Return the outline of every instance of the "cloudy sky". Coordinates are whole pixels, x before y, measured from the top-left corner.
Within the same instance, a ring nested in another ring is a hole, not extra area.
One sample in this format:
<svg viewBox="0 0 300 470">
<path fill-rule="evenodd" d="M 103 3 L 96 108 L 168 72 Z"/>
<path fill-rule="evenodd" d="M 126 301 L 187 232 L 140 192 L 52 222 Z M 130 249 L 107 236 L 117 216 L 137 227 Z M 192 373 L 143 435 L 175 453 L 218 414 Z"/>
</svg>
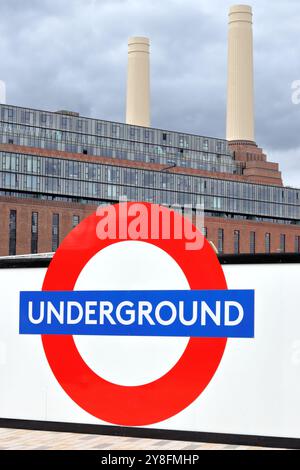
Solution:
<svg viewBox="0 0 300 470">
<path fill-rule="evenodd" d="M 15 105 L 54 110 L 65 108 L 79 112 L 83 115 L 124 122 L 127 54 L 127 40 L 129 36 L 140 35 L 150 36 L 151 43 L 152 126 L 218 137 L 225 137 L 227 26 L 228 7 L 235 2 L 224 0 L 0 0 L 0 79 L 5 80 L 7 87 L 7 102 Z M 292 103 L 292 82 L 300 79 L 300 0 L 251 0 L 254 12 L 256 115 L 256 140 L 267 152 L 270 159 L 280 163 L 286 185 L 300 186 L 300 106 Z"/>
</svg>

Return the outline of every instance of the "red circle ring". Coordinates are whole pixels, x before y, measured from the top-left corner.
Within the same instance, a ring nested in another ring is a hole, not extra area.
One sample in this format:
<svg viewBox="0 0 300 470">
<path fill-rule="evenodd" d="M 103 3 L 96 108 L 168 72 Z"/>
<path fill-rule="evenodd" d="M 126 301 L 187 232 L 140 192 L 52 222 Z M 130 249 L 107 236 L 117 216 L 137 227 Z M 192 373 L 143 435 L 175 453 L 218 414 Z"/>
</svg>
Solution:
<svg viewBox="0 0 300 470">
<path fill-rule="evenodd" d="M 99 376 L 85 363 L 76 346 L 73 337 L 69 335 L 42 335 L 43 348 L 53 373 L 60 385 L 73 401 L 90 414 L 109 423 L 127 426 L 139 426 L 153 424 L 170 418 L 190 405 L 205 389 L 214 375 L 222 358 L 227 340 L 226 338 L 190 338 L 186 348 L 179 360 L 166 374 L 153 382 L 137 386 L 124 386 L 112 383 Z M 43 285 L 43 291 L 72 290 L 80 273 L 89 260 L 102 249 L 121 240 L 101 240 L 97 237 L 96 228 L 100 219 L 95 213 L 85 219 L 66 237 L 56 252 L 46 274 Z M 186 275 L 191 289 L 227 289 L 226 281 L 220 264 L 212 248 L 205 239 L 202 249 L 193 251 L 186 251 L 186 242 L 190 241 L 185 236 L 181 239 L 159 240 L 148 239 L 143 241 L 153 244 L 167 252 L 178 264 Z M 120 204 L 114 206 L 118 218 L 124 216 L 120 214 Z M 148 209 L 148 217 L 150 217 L 151 204 L 144 203 Z M 181 216 L 174 211 L 174 221 Z M 160 207 L 163 212 L 170 210 Z M 186 218 L 185 223 L 192 225 Z M 127 203 L 129 208 L 133 203 Z"/>
</svg>

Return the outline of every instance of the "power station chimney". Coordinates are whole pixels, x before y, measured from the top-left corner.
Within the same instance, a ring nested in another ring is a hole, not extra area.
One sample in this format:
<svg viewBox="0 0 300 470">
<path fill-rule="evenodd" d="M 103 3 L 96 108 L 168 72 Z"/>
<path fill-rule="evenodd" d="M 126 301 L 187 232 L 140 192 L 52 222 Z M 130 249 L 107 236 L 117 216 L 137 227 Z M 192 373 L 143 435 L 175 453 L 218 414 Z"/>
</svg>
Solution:
<svg viewBox="0 0 300 470">
<path fill-rule="evenodd" d="M 144 37 L 131 37 L 128 41 L 128 66 L 127 89 L 126 118 L 126 123 L 139 126 L 150 127 L 150 55 L 149 48 L 150 46 L 149 39 Z"/>
<path fill-rule="evenodd" d="M 229 14 L 228 53 L 228 78 L 227 101 L 227 121 L 226 138 L 230 141 L 242 141 L 255 142 L 254 129 L 254 95 L 253 72 L 253 44 L 252 21 L 252 7 L 245 5 L 235 5 L 230 8 Z"/>
<path fill-rule="evenodd" d="M 254 126 L 254 89 L 253 66 L 253 44 L 252 21 L 252 8 L 247 5 L 235 5 L 230 8 L 229 13 L 228 56 L 228 79 L 227 102 L 227 122 L 226 137 L 229 142 L 229 147 L 233 154 L 235 160 L 243 162 L 243 175 L 248 181 L 271 184 L 282 186 L 283 184 L 278 164 L 267 161 L 267 158 L 262 149 L 257 146 L 255 141 Z"/>
</svg>

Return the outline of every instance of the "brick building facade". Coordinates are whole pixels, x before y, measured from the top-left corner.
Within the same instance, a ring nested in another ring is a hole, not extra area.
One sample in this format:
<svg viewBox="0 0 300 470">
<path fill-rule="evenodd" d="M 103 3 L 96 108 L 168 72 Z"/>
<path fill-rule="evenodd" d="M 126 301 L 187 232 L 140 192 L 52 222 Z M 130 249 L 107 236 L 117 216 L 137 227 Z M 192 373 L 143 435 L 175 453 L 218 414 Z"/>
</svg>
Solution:
<svg viewBox="0 0 300 470">
<path fill-rule="evenodd" d="M 16 211 L 17 216 L 16 233 L 16 255 L 31 253 L 32 228 L 31 224 L 33 212 L 38 214 L 38 253 L 52 252 L 52 222 L 54 213 L 59 215 L 59 242 L 74 228 L 74 217 L 81 221 L 96 210 L 95 205 L 49 201 L 45 202 L 37 200 L 0 197 L 1 230 L 0 245 L 0 256 L 6 256 L 9 251 L 9 227 L 10 211 Z M 220 251 L 220 230 L 223 230 L 223 253 L 230 254 L 235 252 L 246 253 L 251 253 L 251 233 L 255 233 L 255 246 L 253 252 L 257 253 L 278 252 L 300 252 L 300 227 L 261 222 L 238 220 L 226 220 L 215 217 L 205 217 L 205 225 L 206 236 Z M 239 248 L 235 251 L 235 232 L 239 232 Z M 270 248 L 267 250 L 267 234 L 270 234 Z M 285 240 L 284 247 L 280 245 L 284 234 Z"/>
<path fill-rule="evenodd" d="M 195 208 L 198 203 L 203 204 L 205 212 L 205 234 L 221 253 L 300 252 L 300 190 L 284 187 L 278 165 L 268 161 L 263 151 L 252 142 L 227 142 L 223 140 L 82 118 L 77 115 L 59 114 L 0 105 L 0 218 L 1 222 L 0 243 L 0 256 L 53 251 L 74 226 L 85 217 L 95 211 L 98 205 L 118 202 L 119 197 L 125 195 L 128 200 L 141 200 L 168 205 L 190 205 Z"/>
</svg>

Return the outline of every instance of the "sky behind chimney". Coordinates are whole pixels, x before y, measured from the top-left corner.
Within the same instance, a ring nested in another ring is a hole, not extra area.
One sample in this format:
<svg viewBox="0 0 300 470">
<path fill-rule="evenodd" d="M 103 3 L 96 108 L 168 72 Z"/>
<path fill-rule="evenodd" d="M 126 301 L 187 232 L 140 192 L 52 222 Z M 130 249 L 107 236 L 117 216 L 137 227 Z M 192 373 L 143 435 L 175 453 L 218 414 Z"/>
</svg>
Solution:
<svg viewBox="0 0 300 470">
<path fill-rule="evenodd" d="M 84 115 L 125 122 L 127 47 L 128 37 L 138 35 L 151 37 L 152 126 L 218 137 L 225 137 L 227 38 L 227 13 L 232 1 L 184 0 L 25 0 L 2 0 L 0 22 L 0 60 L 2 64 L 0 78 L 7 84 L 7 102 L 11 104 L 53 110 L 68 108 Z M 300 186 L 300 106 L 292 103 L 292 82 L 300 79 L 300 2 L 296 0 L 253 0 L 254 26 L 254 47 L 256 114 L 256 142 L 267 151 L 271 161 L 279 161 L 285 184 Z"/>
</svg>

